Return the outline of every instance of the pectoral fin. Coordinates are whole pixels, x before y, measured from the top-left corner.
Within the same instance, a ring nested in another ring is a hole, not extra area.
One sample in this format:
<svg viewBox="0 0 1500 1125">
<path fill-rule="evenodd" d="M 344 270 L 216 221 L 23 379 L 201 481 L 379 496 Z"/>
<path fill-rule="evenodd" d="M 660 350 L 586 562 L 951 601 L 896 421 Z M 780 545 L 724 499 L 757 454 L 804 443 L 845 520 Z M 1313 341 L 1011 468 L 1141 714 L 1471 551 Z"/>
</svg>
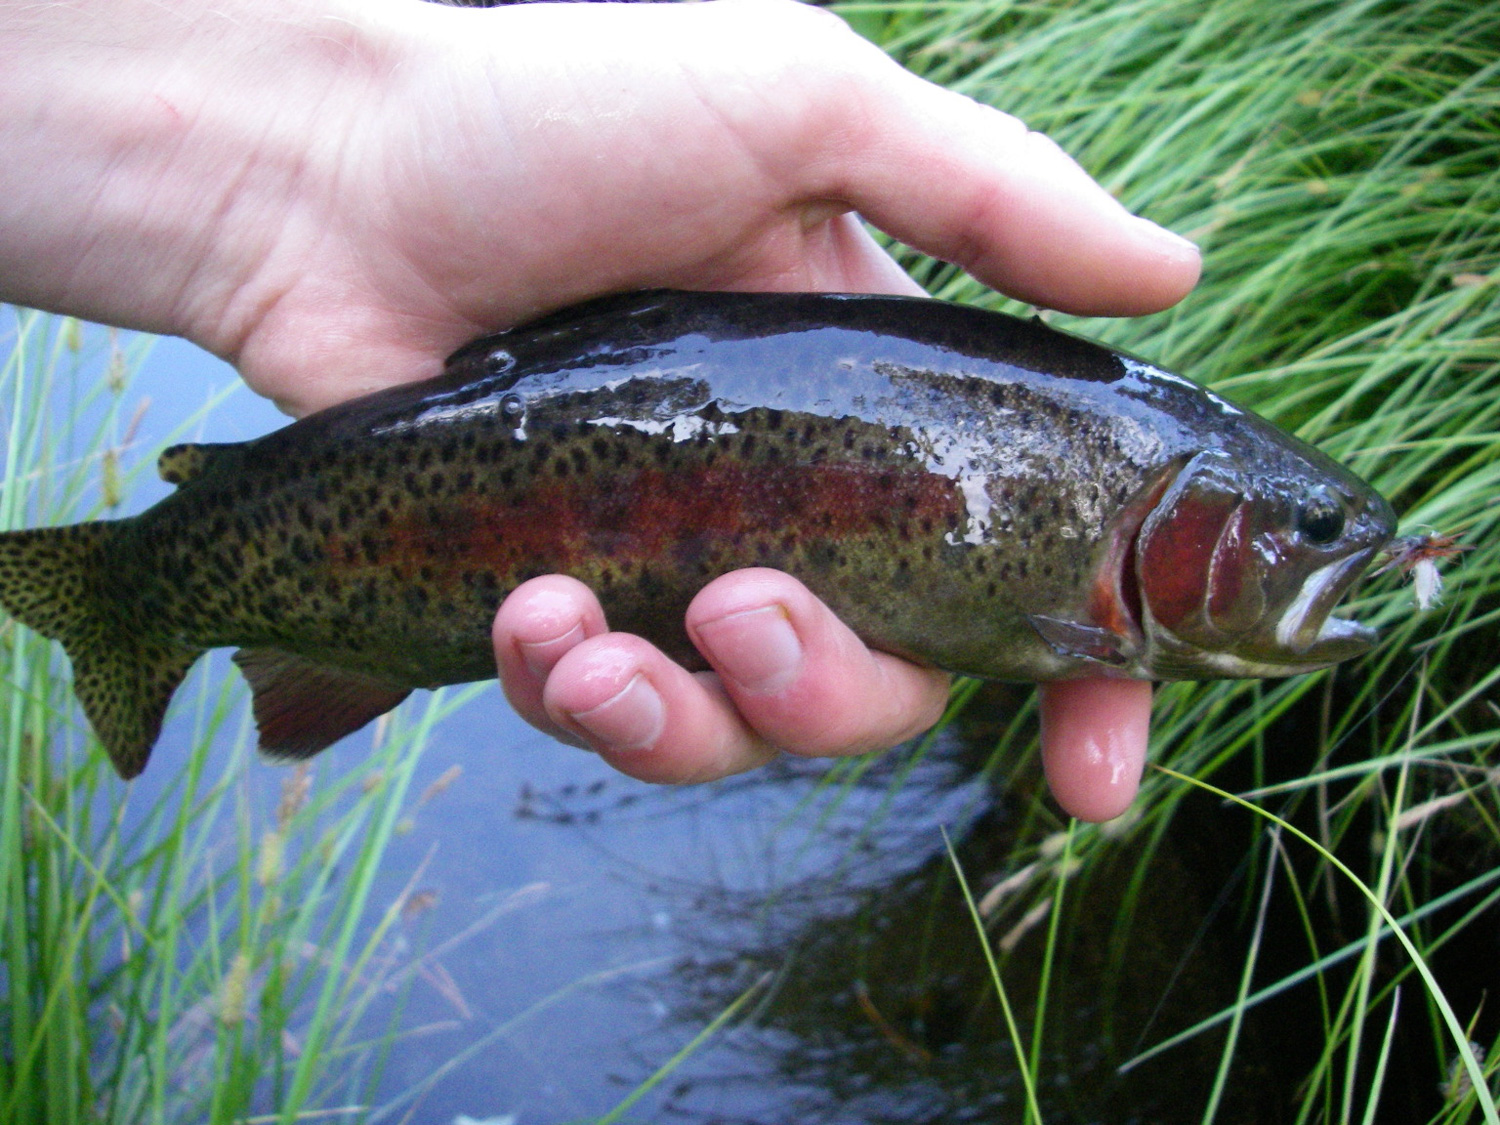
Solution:
<svg viewBox="0 0 1500 1125">
<path fill-rule="evenodd" d="M 233 657 L 253 690 L 253 708 L 263 752 L 274 757 L 308 758 L 398 705 L 410 692 L 410 688 L 276 649 L 240 649 Z"/>
<path fill-rule="evenodd" d="M 1105 665 L 1116 666 L 1127 664 L 1131 656 L 1126 638 L 1107 629 L 1039 615 L 1028 615 L 1027 620 L 1046 643 L 1061 656 L 1091 660 Z"/>
</svg>

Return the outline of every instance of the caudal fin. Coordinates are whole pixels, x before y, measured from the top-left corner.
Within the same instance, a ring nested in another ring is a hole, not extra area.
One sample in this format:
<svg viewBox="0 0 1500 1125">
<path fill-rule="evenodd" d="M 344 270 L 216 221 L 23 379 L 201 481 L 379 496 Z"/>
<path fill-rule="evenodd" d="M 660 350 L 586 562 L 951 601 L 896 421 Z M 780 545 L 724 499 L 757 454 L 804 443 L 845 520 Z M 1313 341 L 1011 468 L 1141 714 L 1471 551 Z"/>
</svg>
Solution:
<svg viewBox="0 0 1500 1125">
<path fill-rule="evenodd" d="M 128 607 L 101 593 L 101 578 L 109 564 L 108 553 L 116 524 L 95 522 L 65 527 L 0 533 L 0 602 L 19 622 L 63 644 L 72 664 L 75 695 L 118 772 L 126 780 L 140 774 L 155 743 L 169 699 L 202 651 L 144 635 L 129 620 Z"/>
</svg>

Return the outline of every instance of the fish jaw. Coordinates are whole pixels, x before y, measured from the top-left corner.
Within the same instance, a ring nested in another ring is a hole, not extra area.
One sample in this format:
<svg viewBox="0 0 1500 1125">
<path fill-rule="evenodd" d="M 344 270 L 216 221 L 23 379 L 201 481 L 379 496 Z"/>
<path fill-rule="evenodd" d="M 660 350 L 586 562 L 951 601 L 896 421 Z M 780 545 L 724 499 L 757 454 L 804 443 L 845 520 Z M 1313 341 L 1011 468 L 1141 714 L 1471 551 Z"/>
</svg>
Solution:
<svg viewBox="0 0 1500 1125">
<path fill-rule="evenodd" d="M 1372 648 L 1378 638 L 1377 630 L 1356 621 L 1332 615 L 1332 610 L 1373 559 L 1378 548 L 1372 546 L 1345 559 L 1328 564 L 1309 575 L 1296 596 L 1276 622 L 1274 633 L 1277 643 L 1298 654 L 1316 666 L 1334 663 L 1360 655 Z"/>
</svg>

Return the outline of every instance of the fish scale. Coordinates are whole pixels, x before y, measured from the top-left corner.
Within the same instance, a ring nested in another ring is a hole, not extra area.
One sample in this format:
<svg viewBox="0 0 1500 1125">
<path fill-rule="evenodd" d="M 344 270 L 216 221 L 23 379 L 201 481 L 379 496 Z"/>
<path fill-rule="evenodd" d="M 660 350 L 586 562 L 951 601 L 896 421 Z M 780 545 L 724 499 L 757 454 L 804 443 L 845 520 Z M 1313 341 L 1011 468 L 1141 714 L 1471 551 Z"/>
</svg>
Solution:
<svg viewBox="0 0 1500 1125">
<path fill-rule="evenodd" d="M 75 688 L 105 748 L 124 777 L 143 768 L 173 689 L 202 650 L 231 644 L 252 689 L 262 747 L 280 755 L 309 755 L 398 703 L 410 690 L 493 676 L 490 624 L 506 593 L 537 574 L 570 573 L 597 591 L 612 628 L 641 634 L 690 667 L 705 667 L 681 623 L 690 599 L 712 577 L 751 565 L 795 574 L 873 646 L 956 672 L 1021 681 L 1096 675 L 1173 678 L 1295 674 L 1365 650 L 1372 637 L 1327 612 L 1394 525 L 1388 504 L 1351 473 L 1291 436 L 1172 374 L 1045 326 L 971 308 L 908 298 L 791 294 L 699 294 L 658 291 L 600 299 L 469 345 L 435 378 L 336 406 L 247 444 L 174 446 L 158 467 L 178 491 L 133 519 L 0 535 L 0 600 L 16 618 L 63 643 L 75 667 Z"/>
</svg>

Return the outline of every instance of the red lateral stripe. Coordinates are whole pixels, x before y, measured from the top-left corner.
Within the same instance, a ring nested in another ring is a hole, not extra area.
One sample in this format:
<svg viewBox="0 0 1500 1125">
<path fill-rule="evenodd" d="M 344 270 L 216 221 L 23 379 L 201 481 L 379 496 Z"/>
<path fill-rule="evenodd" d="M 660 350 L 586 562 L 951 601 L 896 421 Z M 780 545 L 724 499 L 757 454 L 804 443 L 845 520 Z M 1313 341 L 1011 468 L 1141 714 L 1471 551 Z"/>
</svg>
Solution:
<svg viewBox="0 0 1500 1125">
<path fill-rule="evenodd" d="M 707 547 L 735 547 L 754 537 L 815 535 L 822 540 L 889 536 L 894 543 L 942 537 L 966 518 L 963 498 L 954 480 L 927 472 L 880 469 L 845 463 L 815 465 L 751 464 L 722 460 L 711 465 L 675 470 L 649 469 L 541 480 L 514 497 L 490 499 L 476 494 L 403 504 L 387 525 L 358 536 L 329 537 L 327 556 L 338 570 L 403 569 L 435 564 L 457 568 L 482 565 L 493 571 L 545 567 L 570 568 L 605 558 L 623 562 L 702 553 Z"/>
</svg>

